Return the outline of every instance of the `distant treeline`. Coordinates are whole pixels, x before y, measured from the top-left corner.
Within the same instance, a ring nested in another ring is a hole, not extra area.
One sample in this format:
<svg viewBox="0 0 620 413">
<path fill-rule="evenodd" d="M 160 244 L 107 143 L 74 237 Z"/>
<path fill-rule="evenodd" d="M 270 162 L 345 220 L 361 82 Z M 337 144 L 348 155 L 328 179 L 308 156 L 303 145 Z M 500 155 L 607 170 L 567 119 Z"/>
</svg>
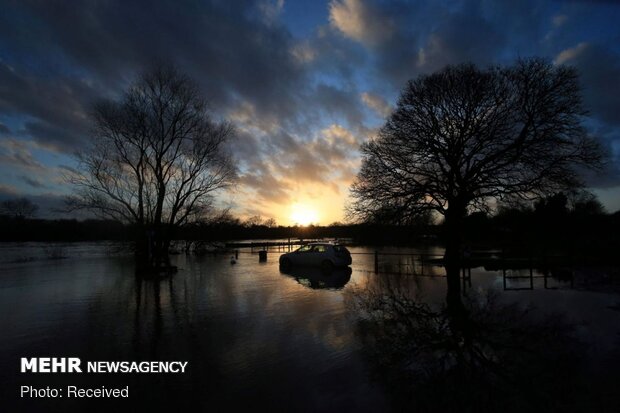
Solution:
<svg viewBox="0 0 620 413">
<path fill-rule="evenodd" d="M 529 207 L 500 208 L 493 216 L 480 212 L 470 214 L 464 221 L 464 244 L 470 249 L 495 248 L 525 254 L 551 254 L 556 253 L 595 256 L 614 256 L 620 248 L 620 211 L 612 214 L 606 213 L 598 201 L 592 199 L 570 202 L 562 193 L 540 201 Z M 441 243 L 443 237 L 441 224 L 421 223 L 414 225 L 358 224 L 350 225 L 335 223 L 328 226 L 277 226 L 273 220 L 262 221 L 256 218 L 244 221 L 227 216 L 226 219 L 217 219 L 191 225 L 178 229 L 172 235 L 175 240 L 221 241 L 250 239 L 299 239 L 332 238 L 349 239 L 353 242 L 366 245 L 407 245 L 425 243 Z M 118 222 L 98 220 L 49 220 L 28 218 L 4 215 L 0 217 L 0 241 L 81 241 L 110 240 L 127 241 L 135 239 L 135 228 Z"/>
<path fill-rule="evenodd" d="M 614 257 L 620 249 L 620 211 L 610 214 L 606 213 L 600 203 L 594 198 L 571 201 L 562 193 L 542 200 L 527 208 L 502 208 L 492 216 L 479 212 L 471 214 L 465 220 L 465 242 L 473 249 L 488 246 L 514 252 L 521 256 L 557 254 L 577 257 Z"/>
<path fill-rule="evenodd" d="M 0 241 L 64 241 L 68 242 L 75 241 L 113 240 L 118 241 L 130 240 L 133 234 L 131 228 L 119 222 L 93 219 L 81 221 L 74 219 L 62 219 L 54 220 L 0 216 Z"/>
<path fill-rule="evenodd" d="M 440 226 L 431 225 L 419 227 L 367 224 L 356 224 L 352 225 L 334 224 L 327 226 L 270 226 L 258 224 L 250 225 L 236 221 L 228 222 L 195 223 L 176 230 L 172 235 L 174 239 L 183 240 L 221 241 L 263 239 L 289 239 L 343 238 L 351 239 L 355 242 L 371 245 L 376 244 L 408 244 L 435 238 Z M 105 240 L 120 241 L 130 241 L 135 239 L 135 228 L 115 221 L 89 219 L 81 221 L 73 219 L 51 220 L 0 216 L 0 242 L 16 241 L 20 242 L 31 241 L 55 241 L 64 242 Z"/>
</svg>

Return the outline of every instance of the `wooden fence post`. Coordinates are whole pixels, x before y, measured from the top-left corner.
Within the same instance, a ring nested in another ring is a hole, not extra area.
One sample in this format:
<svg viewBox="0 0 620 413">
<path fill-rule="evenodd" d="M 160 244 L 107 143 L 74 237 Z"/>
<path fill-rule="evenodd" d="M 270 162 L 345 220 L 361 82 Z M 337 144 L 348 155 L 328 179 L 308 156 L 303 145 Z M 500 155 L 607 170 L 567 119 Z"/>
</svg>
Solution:
<svg viewBox="0 0 620 413">
<path fill-rule="evenodd" d="M 375 273 L 376 275 L 379 271 L 379 270 L 378 251 L 375 251 L 375 258 L 374 262 L 375 266 Z"/>
</svg>

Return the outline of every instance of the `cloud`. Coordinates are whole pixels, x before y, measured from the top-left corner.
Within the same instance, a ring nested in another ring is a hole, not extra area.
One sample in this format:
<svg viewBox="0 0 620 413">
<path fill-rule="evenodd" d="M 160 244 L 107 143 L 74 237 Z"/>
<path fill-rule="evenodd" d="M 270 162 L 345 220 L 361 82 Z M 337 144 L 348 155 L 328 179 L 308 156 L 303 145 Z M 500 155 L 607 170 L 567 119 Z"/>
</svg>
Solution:
<svg viewBox="0 0 620 413">
<path fill-rule="evenodd" d="M 284 5 L 284 0 L 264 0 L 258 3 L 258 9 L 262 12 L 265 24 L 273 24 L 277 20 L 281 13 L 283 9 Z"/>
<path fill-rule="evenodd" d="M 0 163 L 13 166 L 15 167 L 32 169 L 37 170 L 41 170 L 45 168 L 32 154 L 31 149 L 33 148 L 33 144 L 28 142 L 15 139 L 8 139 L 0 142 Z"/>
<path fill-rule="evenodd" d="M 302 64 L 306 64 L 311 62 L 315 60 L 317 56 L 318 52 L 308 41 L 296 43 L 291 49 L 291 53 L 298 63 Z"/>
<path fill-rule="evenodd" d="M 335 0 L 330 3 L 329 8 L 329 19 L 332 26 L 349 38 L 370 47 L 379 46 L 391 37 L 395 29 L 395 25 L 388 15 L 383 14 L 379 7 L 374 7 L 370 2 L 361 0 Z"/>
<path fill-rule="evenodd" d="M 554 59 L 554 63 L 559 65 L 564 64 L 573 60 L 589 48 L 591 46 L 586 42 L 582 42 L 574 47 L 566 49 L 559 53 Z"/>
<path fill-rule="evenodd" d="M 513 35 L 502 30 L 503 26 L 489 20 L 489 14 L 502 16 L 504 11 L 512 12 L 515 20 L 520 19 L 519 13 L 531 13 L 531 7 L 518 8 L 505 6 L 501 8 L 494 4 L 487 4 L 483 1 L 466 2 L 460 7 L 451 7 L 440 2 L 383 2 L 367 0 L 335 0 L 330 3 L 330 26 L 344 36 L 361 44 L 372 54 L 376 67 L 374 74 L 383 82 L 388 82 L 390 87 L 401 88 L 406 81 L 418 75 L 439 69 L 446 65 L 469 61 L 480 64 L 487 64 L 494 61 L 506 43 L 506 38 Z"/>
<path fill-rule="evenodd" d="M 620 127 L 620 80 L 620 54 L 599 45 L 582 42 L 571 48 L 564 50 L 557 55 L 555 60 L 556 64 L 568 64 L 577 68 L 581 76 L 581 82 L 583 86 L 584 99 L 586 108 L 590 111 L 590 116 L 613 125 Z"/>
<path fill-rule="evenodd" d="M 286 161 L 279 162 L 276 169 L 280 175 L 295 182 L 311 184 L 320 187 L 326 187 L 335 192 L 340 192 L 339 185 L 344 183 L 347 187 L 352 180 L 343 181 L 343 176 L 350 177 L 352 169 L 357 165 L 355 159 L 358 155 L 359 143 L 361 139 L 357 137 L 349 130 L 339 124 L 333 124 L 323 130 L 310 142 L 300 143 L 293 139 L 289 148 L 279 158 L 286 156 Z"/>
<path fill-rule="evenodd" d="M 11 132 L 9 128 L 7 126 L 0 122 L 0 135 L 9 135 Z"/>
<path fill-rule="evenodd" d="M 342 126 L 337 124 L 333 124 L 328 127 L 322 130 L 321 133 L 331 145 L 338 145 L 339 143 L 343 143 L 349 146 L 354 146 L 354 147 L 359 145 L 358 141 L 352 132 L 351 132 Z"/>
<path fill-rule="evenodd" d="M 552 22 L 553 26 L 557 28 L 563 26 L 568 20 L 568 16 L 564 14 L 559 14 L 552 17 Z"/>
<path fill-rule="evenodd" d="M 317 87 L 313 96 L 324 115 L 331 118 L 337 118 L 344 117 L 350 125 L 355 125 L 363 122 L 363 116 L 357 95 L 357 91 L 353 88 L 340 88 L 325 84 L 320 84 Z"/>
<path fill-rule="evenodd" d="M 329 193 L 342 194 L 341 185 L 347 186 L 352 182 L 353 169 L 357 166 L 351 159 L 357 151 L 360 139 L 342 125 L 334 124 L 321 130 L 313 139 L 303 140 L 283 132 L 264 140 L 262 149 L 254 162 L 249 164 L 240 178 L 240 191 L 252 200 L 253 209 L 260 205 L 268 210 L 274 206 L 289 205 L 303 194 L 308 197 L 312 193 L 324 194 Z M 243 204 L 242 208 L 249 214 L 248 206 Z"/>
<path fill-rule="evenodd" d="M 290 201 L 289 186 L 286 182 L 273 176 L 268 166 L 264 165 L 254 165 L 258 167 L 240 177 L 240 182 L 243 186 L 245 190 L 249 190 L 256 195 L 255 201 L 263 203 L 287 204 Z"/>
<path fill-rule="evenodd" d="M 19 178 L 30 186 L 34 188 L 39 189 L 45 188 L 48 186 L 43 183 L 37 179 L 30 176 L 24 175 L 20 175 Z"/>
<path fill-rule="evenodd" d="M 376 112 L 380 117 L 386 118 L 392 111 L 392 107 L 381 97 L 377 95 L 365 92 L 360 95 L 362 100 L 369 108 L 370 108 Z"/>
<path fill-rule="evenodd" d="M 319 26 L 313 35 L 305 39 L 296 41 L 293 46 L 292 54 L 297 64 L 303 66 L 305 71 L 309 73 L 312 80 L 318 73 L 322 78 L 329 77 L 344 83 L 352 83 L 358 70 L 368 65 L 368 52 L 362 45 L 352 42 L 338 31 L 329 26 Z"/>
<path fill-rule="evenodd" d="M 479 65 L 486 65 L 494 61 L 504 45 L 504 40 L 502 34 L 496 30 L 494 26 L 482 17 L 459 13 L 447 17 L 443 19 L 438 29 L 429 35 L 425 44 L 418 52 L 416 65 L 424 72 L 431 72 L 440 69 L 449 64 L 456 64 L 464 62 L 472 62 Z"/>
<path fill-rule="evenodd" d="M 0 69 L 0 82 L 3 100 L 0 104 L 0 110 L 27 114 L 36 123 L 45 123 L 48 128 L 65 129 L 70 136 L 66 138 L 71 147 L 81 133 L 86 122 L 82 115 L 88 112 L 90 104 L 97 98 L 119 94 L 137 72 L 158 59 L 173 61 L 198 80 L 216 111 L 233 103 L 241 96 L 256 106 L 259 114 L 277 112 L 281 118 L 294 118 L 297 102 L 297 91 L 303 89 L 305 72 L 290 53 L 293 41 L 287 30 L 276 24 L 268 24 L 252 16 L 265 12 L 265 3 L 254 5 L 249 3 L 187 2 L 183 4 L 164 2 L 135 2 L 125 3 L 85 1 L 72 5 L 41 3 L 16 3 L 6 10 L 5 21 L 0 21 L 0 45 L 15 52 L 15 70 L 11 71 L 4 64 Z M 13 15 L 40 23 L 28 28 L 18 25 L 11 19 Z M 45 72 L 45 77 L 24 63 L 28 58 Z M 275 2 L 275 11 L 283 4 Z M 22 58 L 26 50 L 33 51 Z"/>
<path fill-rule="evenodd" d="M 68 165 L 60 164 L 58 167 L 60 171 L 65 171 L 63 172 L 71 174 L 75 174 L 79 173 L 79 171 L 73 167 L 72 167 Z"/>
<path fill-rule="evenodd" d="M 20 195 L 20 191 L 15 187 L 12 185 L 0 183 L 0 201 L 2 201 L 16 197 Z"/>
<path fill-rule="evenodd" d="M 20 72 L 8 65 L 0 62 L 0 112 L 14 116 L 22 116 L 26 119 L 23 125 L 23 130 L 17 132 L 65 150 L 79 146 L 81 135 L 85 134 L 88 128 L 85 103 L 96 98 L 95 92 L 79 80 L 60 77 L 51 80 Z"/>
<path fill-rule="evenodd" d="M 609 161 L 604 171 L 597 173 L 587 172 L 585 176 L 587 185 L 593 188 L 610 188 L 620 186 L 620 114 L 618 110 L 620 103 L 620 55 L 600 45 L 586 42 L 581 42 L 574 46 L 563 50 L 555 57 L 554 63 L 570 65 L 578 69 L 583 92 L 584 105 L 590 116 L 594 121 L 589 130 L 593 136 L 597 137 L 608 156 Z"/>
</svg>

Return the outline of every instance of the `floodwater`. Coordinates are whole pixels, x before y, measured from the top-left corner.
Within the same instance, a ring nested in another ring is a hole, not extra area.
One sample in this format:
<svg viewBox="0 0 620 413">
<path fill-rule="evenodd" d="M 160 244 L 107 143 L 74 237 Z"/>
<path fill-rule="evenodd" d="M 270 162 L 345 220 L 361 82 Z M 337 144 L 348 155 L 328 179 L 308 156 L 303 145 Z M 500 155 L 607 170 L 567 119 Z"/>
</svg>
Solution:
<svg viewBox="0 0 620 413">
<path fill-rule="evenodd" d="M 231 264 L 231 255 L 173 256 L 180 272 L 162 281 L 139 281 L 134 277 L 131 255 L 117 245 L 101 243 L 53 245 L 32 243 L 0 245 L 0 378 L 2 411 L 67 411 L 136 409 L 155 411 L 192 407 L 206 411 L 235 411 L 250 409 L 262 411 L 383 411 L 402 410 L 402 397 L 394 396 L 394 389 L 369 357 L 367 333 L 359 334 L 359 306 L 353 305 L 357 295 L 415 266 L 415 253 L 440 254 L 440 249 L 385 248 L 380 251 L 406 255 L 382 255 L 379 274 L 374 273 L 374 248 L 352 247 L 353 263 L 350 270 L 339 270 L 328 276 L 311 269 L 293 269 L 287 274 L 281 272 L 277 263 L 279 252 L 270 251 L 267 262 L 259 263 L 258 254 L 240 253 L 236 264 Z M 502 272 L 479 269 L 472 269 L 472 283 L 465 289 L 474 297 L 494 292 L 501 303 L 516 303 L 519 308 L 530 308 L 539 318 L 558 313 L 572 329 L 571 337 L 580 342 L 587 368 L 578 374 L 598 374 L 599 366 L 617 359 L 620 328 L 620 294 L 587 290 L 558 279 L 550 279 L 551 288 L 545 289 L 537 271 L 533 290 L 504 290 Z M 20 357 L 81 357 L 83 365 L 88 361 L 188 360 L 188 370 L 182 374 L 19 374 Z M 94 388 L 129 386 L 130 399 L 19 399 L 20 386 L 63 388 L 69 385 Z M 446 294 L 442 267 L 426 266 L 415 270 L 423 275 L 403 275 L 416 300 L 439 308 Z M 602 398 L 597 394 L 598 407 L 618 407 L 616 395 L 608 394 Z M 510 287 L 529 286 L 529 280 L 508 282 Z M 578 407 L 590 406 L 587 393 Z"/>
</svg>

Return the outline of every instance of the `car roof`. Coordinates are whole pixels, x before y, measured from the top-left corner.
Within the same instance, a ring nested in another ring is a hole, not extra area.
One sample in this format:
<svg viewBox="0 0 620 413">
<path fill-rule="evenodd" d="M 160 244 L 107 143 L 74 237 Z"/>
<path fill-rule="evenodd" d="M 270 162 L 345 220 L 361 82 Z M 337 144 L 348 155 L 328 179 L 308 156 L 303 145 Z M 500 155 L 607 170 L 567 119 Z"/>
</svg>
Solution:
<svg viewBox="0 0 620 413">
<path fill-rule="evenodd" d="M 321 245 L 326 246 L 343 246 L 342 244 L 331 242 L 310 242 L 304 245 L 317 246 Z"/>
</svg>

